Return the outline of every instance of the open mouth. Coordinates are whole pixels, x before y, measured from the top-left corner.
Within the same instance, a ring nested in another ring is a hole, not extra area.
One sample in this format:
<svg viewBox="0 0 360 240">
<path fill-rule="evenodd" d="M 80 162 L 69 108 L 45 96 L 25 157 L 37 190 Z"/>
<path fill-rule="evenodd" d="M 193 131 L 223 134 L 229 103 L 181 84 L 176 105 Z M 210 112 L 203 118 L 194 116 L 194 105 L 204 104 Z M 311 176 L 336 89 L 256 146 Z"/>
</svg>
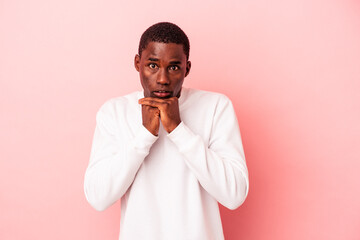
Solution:
<svg viewBox="0 0 360 240">
<path fill-rule="evenodd" d="M 169 91 L 154 91 L 153 93 L 156 97 L 163 98 L 171 97 L 171 94 L 173 94 Z"/>
</svg>

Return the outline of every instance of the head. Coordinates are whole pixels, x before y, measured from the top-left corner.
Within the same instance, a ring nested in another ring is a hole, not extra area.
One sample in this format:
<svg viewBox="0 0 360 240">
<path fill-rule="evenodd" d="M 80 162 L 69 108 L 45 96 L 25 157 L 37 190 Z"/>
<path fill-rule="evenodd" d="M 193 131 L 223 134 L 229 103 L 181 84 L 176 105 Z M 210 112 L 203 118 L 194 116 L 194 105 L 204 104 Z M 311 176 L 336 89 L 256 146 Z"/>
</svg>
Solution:
<svg viewBox="0 0 360 240">
<path fill-rule="evenodd" d="M 144 97 L 150 97 L 164 98 L 173 97 L 180 97 L 182 85 L 185 77 L 190 73 L 191 63 L 189 60 L 189 41 L 186 35 L 177 25 L 166 22 L 162 22 L 153 25 L 146 30 L 142 35 L 140 41 L 138 53 L 135 57 L 134 64 L 136 69 L 139 73 L 142 86 L 144 90 Z"/>
</svg>

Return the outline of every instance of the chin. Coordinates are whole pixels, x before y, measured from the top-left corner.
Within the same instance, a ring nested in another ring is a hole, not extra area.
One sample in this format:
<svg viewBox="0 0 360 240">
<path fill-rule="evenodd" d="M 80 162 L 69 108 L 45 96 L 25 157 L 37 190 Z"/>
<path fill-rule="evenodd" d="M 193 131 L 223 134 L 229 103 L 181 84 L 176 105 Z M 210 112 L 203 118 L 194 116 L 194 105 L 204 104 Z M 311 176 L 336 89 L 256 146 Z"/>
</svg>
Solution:
<svg viewBox="0 0 360 240">
<path fill-rule="evenodd" d="M 173 97 L 172 95 L 167 96 L 165 97 L 161 97 L 154 95 L 151 96 L 154 98 L 163 99 L 167 99 Z"/>
</svg>

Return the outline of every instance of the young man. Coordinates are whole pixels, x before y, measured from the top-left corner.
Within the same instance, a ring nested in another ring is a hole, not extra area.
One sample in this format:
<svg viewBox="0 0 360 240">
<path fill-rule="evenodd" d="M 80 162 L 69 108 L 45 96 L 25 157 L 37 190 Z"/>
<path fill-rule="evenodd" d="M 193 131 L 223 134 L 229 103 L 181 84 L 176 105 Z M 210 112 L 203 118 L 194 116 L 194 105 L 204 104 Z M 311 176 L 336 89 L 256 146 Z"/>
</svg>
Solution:
<svg viewBox="0 0 360 240">
<path fill-rule="evenodd" d="M 144 32 L 140 40 L 139 51 L 134 60 L 135 68 L 139 73 L 143 91 L 136 92 L 107 101 L 99 110 L 96 117 L 97 123 L 95 131 L 89 165 L 86 171 L 84 187 L 87 200 L 96 209 L 100 211 L 104 210 L 121 198 L 120 239 L 139 240 L 178 240 L 224 239 L 218 206 L 218 202 L 230 209 L 235 209 L 242 204 L 246 197 L 249 189 L 248 174 L 237 119 L 231 102 L 225 95 L 181 87 L 184 79 L 189 73 L 191 66 L 189 59 L 189 40 L 183 31 L 175 24 L 163 22 L 153 25 Z"/>
</svg>

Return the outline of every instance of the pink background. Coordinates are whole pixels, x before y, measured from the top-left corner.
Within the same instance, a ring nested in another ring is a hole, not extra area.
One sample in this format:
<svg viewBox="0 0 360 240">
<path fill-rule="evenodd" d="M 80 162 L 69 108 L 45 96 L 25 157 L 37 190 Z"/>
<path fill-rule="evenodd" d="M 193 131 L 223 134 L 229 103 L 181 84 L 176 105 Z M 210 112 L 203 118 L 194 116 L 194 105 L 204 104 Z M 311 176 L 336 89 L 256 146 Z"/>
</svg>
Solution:
<svg viewBox="0 0 360 240">
<path fill-rule="evenodd" d="M 140 36 L 147 27 L 159 21 L 171 21 L 177 23 L 188 34 L 191 44 L 192 71 L 186 79 L 185 86 L 226 93 L 232 100 L 237 113 L 250 175 L 250 193 L 244 204 L 234 212 L 221 207 L 225 237 L 229 240 L 248 239 L 300 240 L 307 239 L 360 239 L 360 93 L 360 2 L 353 0 L 267 0 L 224 1 L 154 1 L 52 0 L 0 0 L 0 149 L 0 239 L 62 240 L 67 239 L 117 239 L 119 231 L 120 205 L 116 204 L 104 212 L 97 212 L 86 202 L 83 190 L 83 178 L 88 162 L 95 122 L 96 111 L 107 99 L 140 89 L 138 74 L 132 66 Z"/>
</svg>

